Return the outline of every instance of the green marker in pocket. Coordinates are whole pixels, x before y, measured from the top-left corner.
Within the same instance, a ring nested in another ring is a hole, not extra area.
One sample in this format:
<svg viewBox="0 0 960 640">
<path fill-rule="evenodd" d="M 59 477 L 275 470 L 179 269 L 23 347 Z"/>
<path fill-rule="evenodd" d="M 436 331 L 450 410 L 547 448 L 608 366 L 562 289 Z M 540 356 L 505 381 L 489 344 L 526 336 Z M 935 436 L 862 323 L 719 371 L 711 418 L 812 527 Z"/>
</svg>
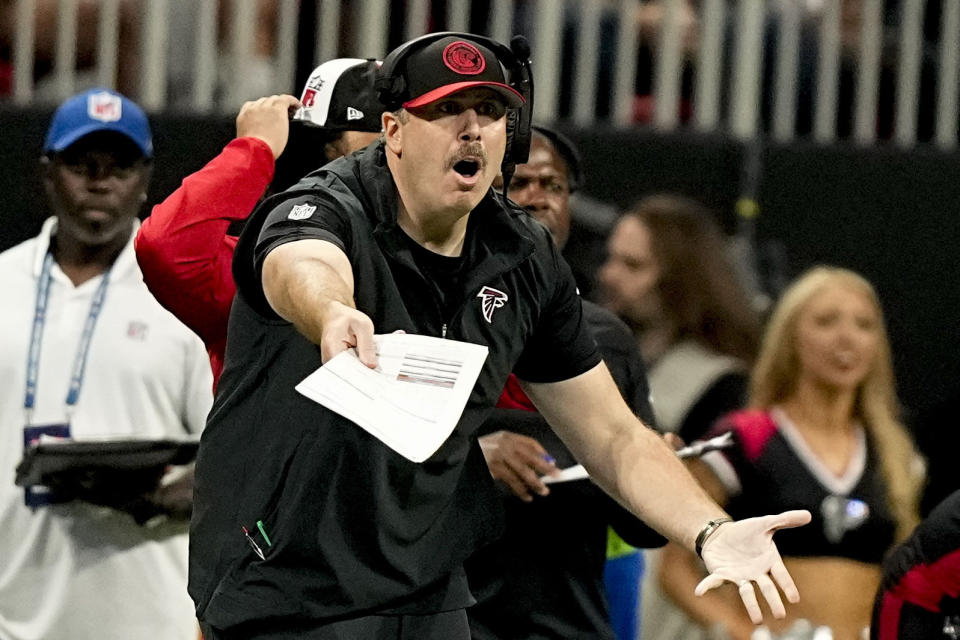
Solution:
<svg viewBox="0 0 960 640">
<path fill-rule="evenodd" d="M 268 547 L 272 547 L 272 543 L 267 533 L 263 524 L 262 520 L 258 520 L 256 524 L 262 536 Z"/>
</svg>

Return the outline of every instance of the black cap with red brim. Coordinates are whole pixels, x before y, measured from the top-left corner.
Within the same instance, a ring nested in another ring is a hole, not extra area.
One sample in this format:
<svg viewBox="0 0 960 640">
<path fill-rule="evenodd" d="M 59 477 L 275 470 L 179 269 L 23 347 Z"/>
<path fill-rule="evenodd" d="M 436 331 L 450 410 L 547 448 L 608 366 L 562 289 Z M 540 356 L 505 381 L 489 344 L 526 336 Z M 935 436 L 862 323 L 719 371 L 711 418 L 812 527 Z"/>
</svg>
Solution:
<svg viewBox="0 0 960 640">
<path fill-rule="evenodd" d="M 402 103 L 403 108 L 421 107 L 458 92 L 473 88 L 489 88 L 502 96 L 508 108 L 519 108 L 525 101 L 521 94 L 506 83 L 502 66 L 493 52 L 482 44 L 459 37 L 452 36 L 434 42 L 406 58 L 401 73 L 404 77 L 407 97 Z"/>
</svg>

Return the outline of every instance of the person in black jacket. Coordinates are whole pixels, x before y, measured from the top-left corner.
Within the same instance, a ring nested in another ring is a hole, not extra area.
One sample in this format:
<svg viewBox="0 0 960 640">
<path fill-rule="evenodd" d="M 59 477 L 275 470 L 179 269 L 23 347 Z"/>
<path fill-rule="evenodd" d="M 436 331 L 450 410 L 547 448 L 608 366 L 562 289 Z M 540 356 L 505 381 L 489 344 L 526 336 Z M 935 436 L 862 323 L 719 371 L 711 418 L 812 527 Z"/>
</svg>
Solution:
<svg viewBox="0 0 960 640">
<path fill-rule="evenodd" d="M 759 585 L 776 616 L 784 612 L 774 579 L 792 601 L 799 597 L 771 541 L 774 530 L 806 523 L 810 514 L 798 511 L 729 523 L 655 433 L 642 427 L 620 396 L 588 330 L 571 274 L 545 229 L 490 188 L 506 154 L 508 110 L 518 109 L 524 98 L 505 82 L 503 63 L 486 39 L 462 34 L 429 36 L 384 59 L 384 140 L 331 163 L 265 203 L 254 213 L 238 242 L 233 267 L 238 290 L 231 312 L 225 366 L 198 455 L 189 586 L 205 638 L 469 638 L 466 607 L 473 604 L 462 561 L 500 533 L 500 500 L 474 437 L 513 371 L 534 403 L 598 483 L 667 536 L 701 552 L 713 574 L 698 587 L 701 592 L 732 580 L 756 620 L 762 619 L 752 583 Z M 485 345 L 489 352 L 458 425 L 438 450 L 421 464 L 410 461 L 355 424 L 294 391 L 299 382 L 338 353 L 353 348 L 364 366 L 378 366 L 373 334 L 399 330 Z"/>
<path fill-rule="evenodd" d="M 951 494 L 936 507 L 907 540 L 897 547 L 884 562 L 882 583 L 876 596 L 870 631 L 872 640 L 915 640 L 960 639 L 960 489 Z"/>
<path fill-rule="evenodd" d="M 505 535 L 473 556 L 466 565 L 468 578 L 479 603 L 467 610 L 474 640 L 502 638 L 581 638 L 614 639 L 603 579 L 609 525 L 628 543 L 638 547 L 660 546 L 665 541 L 588 479 L 546 486 L 540 475 L 577 464 L 574 458 L 525 395 L 512 375 L 495 409 L 479 431 L 479 442 L 492 474 L 510 493 L 504 496 Z M 564 135 L 538 125 L 534 130 L 528 163 L 518 165 L 507 195 L 547 228 L 556 244 L 562 251 L 570 232 L 569 196 L 584 182 L 577 150 Z M 654 421 L 643 363 L 630 329 L 610 311 L 583 299 L 583 316 L 622 395 L 632 410 L 649 426 Z"/>
</svg>

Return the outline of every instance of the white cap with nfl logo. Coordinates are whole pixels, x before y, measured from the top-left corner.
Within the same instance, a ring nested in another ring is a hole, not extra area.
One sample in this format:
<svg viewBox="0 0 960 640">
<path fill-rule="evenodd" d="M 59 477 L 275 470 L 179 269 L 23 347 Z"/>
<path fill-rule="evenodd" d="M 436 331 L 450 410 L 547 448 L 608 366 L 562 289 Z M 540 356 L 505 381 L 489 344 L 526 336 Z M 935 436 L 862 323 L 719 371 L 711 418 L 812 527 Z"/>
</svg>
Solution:
<svg viewBox="0 0 960 640">
<path fill-rule="evenodd" d="M 372 59 L 338 58 L 324 63 L 314 69 L 307 81 L 301 96 L 303 107 L 294 114 L 294 121 L 328 130 L 380 132 L 383 105 L 378 101 L 374 88 L 374 83 L 380 62 Z"/>
</svg>

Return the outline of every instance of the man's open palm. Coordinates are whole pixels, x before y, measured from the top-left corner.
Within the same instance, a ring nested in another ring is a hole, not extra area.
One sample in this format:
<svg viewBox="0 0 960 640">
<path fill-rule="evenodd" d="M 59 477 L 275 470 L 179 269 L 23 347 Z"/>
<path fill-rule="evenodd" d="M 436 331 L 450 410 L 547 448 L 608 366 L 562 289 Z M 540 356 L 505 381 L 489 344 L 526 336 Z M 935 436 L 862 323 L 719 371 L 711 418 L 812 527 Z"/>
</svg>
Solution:
<svg viewBox="0 0 960 640">
<path fill-rule="evenodd" d="M 811 520 L 811 514 L 804 510 L 794 510 L 779 514 L 746 519 L 727 523 L 719 527 L 705 542 L 702 553 L 709 575 L 697 585 L 695 592 L 698 596 L 728 581 L 737 585 L 742 600 L 752 621 L 756 624 L 762 623 L 762 613 L 752 584 L 756 583 L 775 617 L 783 618 L 786 614 L 777 586 L 781 589 L 789 602 L 798 602 L 799 594 L 791 576 L 788 572 L 773 541 L 773 535 L 777 530 L 805 525 Z"/>
</svg>

